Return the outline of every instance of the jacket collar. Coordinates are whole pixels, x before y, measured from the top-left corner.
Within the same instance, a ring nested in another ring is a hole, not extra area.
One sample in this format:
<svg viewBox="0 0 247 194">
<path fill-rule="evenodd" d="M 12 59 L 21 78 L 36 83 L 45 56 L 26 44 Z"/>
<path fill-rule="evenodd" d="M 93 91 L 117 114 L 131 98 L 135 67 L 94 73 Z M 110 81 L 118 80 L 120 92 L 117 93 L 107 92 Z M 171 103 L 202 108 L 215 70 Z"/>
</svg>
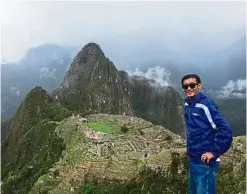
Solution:
<svg viewBox="0 0 247 194">
<path fill-rule="evenodd" d="M 193 105 L 194 107 L 196 103 L 200 100 L 203 95 L 201 92 L 198 92 L 194 97 L 191 101 L 191 99 L 187 97 L 185 100 L 186 103 L 188 103 L 188 105 L 193 107 Z"/>
</svg>

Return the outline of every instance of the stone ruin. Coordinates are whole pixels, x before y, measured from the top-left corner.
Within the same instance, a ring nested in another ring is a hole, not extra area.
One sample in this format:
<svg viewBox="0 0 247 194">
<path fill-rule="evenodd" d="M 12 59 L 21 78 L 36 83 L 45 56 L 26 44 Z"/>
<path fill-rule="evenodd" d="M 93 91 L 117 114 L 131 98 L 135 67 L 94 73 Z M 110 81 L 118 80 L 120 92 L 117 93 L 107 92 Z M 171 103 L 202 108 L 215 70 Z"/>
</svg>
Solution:
<svg viewBox="0 0 247 194">
<path fill-rule="evenodd" d="M 98 140 L 96 139 L 102 139 L 102 132 L 97 132 L 90 129 L 88 131 L 87 129 L 84 133 L 87 138 Z"/>
</svg>

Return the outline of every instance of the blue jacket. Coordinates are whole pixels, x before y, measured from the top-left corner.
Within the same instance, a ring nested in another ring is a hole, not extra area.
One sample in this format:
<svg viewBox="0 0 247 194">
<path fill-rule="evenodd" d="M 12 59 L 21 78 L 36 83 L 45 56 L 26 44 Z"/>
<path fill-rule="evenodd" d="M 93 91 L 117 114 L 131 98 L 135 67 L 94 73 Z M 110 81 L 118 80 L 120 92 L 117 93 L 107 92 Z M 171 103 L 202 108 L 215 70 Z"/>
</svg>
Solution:
<svg viewBox="0 0 247 194">
<path fill-rule="evenodd" d="M 188 97 L 185 100 L 185 120 L 187 128 L 187 153 L 191 160 L 195 162 L 201 163 L 201 155 L 206 152 L 210 152 L 215 156 L 210 161 L 211 164 L 215 162 L 219 157 L 219 156 L 223 154 L 230 148 L 232 141 L 232 130 L 230 126 L 226 120 L 223 116 L 219 111 L 217 107 L 213 101 L 203 94 L 199 92 L 191 101 Z"/>
</svg>

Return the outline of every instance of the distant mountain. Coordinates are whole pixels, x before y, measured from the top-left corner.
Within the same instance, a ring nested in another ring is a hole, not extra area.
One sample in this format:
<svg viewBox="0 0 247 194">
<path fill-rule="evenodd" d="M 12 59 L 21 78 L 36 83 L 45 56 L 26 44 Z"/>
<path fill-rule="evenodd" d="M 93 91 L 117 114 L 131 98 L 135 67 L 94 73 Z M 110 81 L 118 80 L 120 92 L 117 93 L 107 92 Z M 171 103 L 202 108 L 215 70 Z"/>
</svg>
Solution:
<svg viewBox="0 0 247 194">
<path fill-rule="evenodd" d="M 226 119 L 227 119 L 231 126 L 233 130 L 233 135 L 236 136 L 242 135 L 246 134 L 246 99 L 237 99 L 231 98 L 229 99 L 215 99 L 216 104 L 217 102 L 218 107 Z"/>
<path fill-rule="evenodd" d="M 55 45 L 41 45 L 41 46 L 30 49 L 22 60 L 16 63 L 17 64 L 9 63 L 1 64 L 1 73 L 2 71 L 1 79 L 2 83 L 1 90 L 1 102 L 2 106 L 1 108 L 2 120 L 9 118 L 14 114 L 17 108 L 24 98 L 27 93 L 34 87 L 37 85 L 43 86 L 46 90 L 50 92 L 57 87 L 60 83 L 65 73 L 75 54 L 77 49 L 73 47 L 63 47 Z"/>
<path fill-rule="evenodd" d="M 229 79 L 235 80 L 241 78 L 245 78 L 246 80 L 246 37 L 244 37 L 240 39 L 232 44 L 231 47 L 228 48 L 226 52 L 230 54 L 229 55 L 227 63 L 227 75 Z"/>
<path fill-rule="evenodd" d="M 159 66 L 164 68 L 171 73 L 171 80 L 173 84 L 180 88 L 180 81 L 182 77 L 186 74 L 193 73 L 200 75 L 206 89 L 209 90 L 219 90 L 223 86 L 230 80 L 234 80 L 235 81 L 240 78 L 246 79 L 246 38 L 247 37 L 243 36 L 224 49 L 221 50 L 215 53 L 204 51 L 203 48 L 195 48 L 195 50 L 187 53 L 181 54 L 171 54 L 169 60 L 154 60 L 150 62 L 143 62 L 139 69 L 145 72 L 150 68 L 155 66 Z M 132 66 L 135 68 L 129 70 L 135 70 L 136 66 Z M 154 55 L 151 51 L 149 55 Z"/>
<path fill-rule="evenodd" d="M 204 85 L 209 89 L 215 90 L 218 90 L 223 86 L 230 80 L 234 80 L 235 81 L 238 79 L 246 79 L 246 37 L 243 37 L 238 40 L 237 40 L 232 44 L 228 47 L 215 54 L 213 57 L 214 59 L 209 67 L 202 70 L 204 71 L 199 73 L 203 75 Z"/>
</svg>

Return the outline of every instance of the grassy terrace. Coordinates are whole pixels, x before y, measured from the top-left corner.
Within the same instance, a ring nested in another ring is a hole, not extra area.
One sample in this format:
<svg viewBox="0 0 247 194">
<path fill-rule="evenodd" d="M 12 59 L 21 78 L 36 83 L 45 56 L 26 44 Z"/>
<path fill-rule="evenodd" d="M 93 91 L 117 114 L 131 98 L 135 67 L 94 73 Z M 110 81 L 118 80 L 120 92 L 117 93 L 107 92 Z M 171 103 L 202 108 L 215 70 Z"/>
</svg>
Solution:
<svg viewBox="0 0 247 194">
<path fill-rule="evenodd" d="M 107 125 L 107 123 L 99 122 L 95 122 L 97 123 L 89 123 L 89 127 L 96 131 L 107 133 L 115 134 L 119 133 L 119 128 L 117 127 Z"/>
<path fill-rule="evenodd" d="M 92 130 L 105 133 L 119 135 L 123 135 L 124 133 L 123 134 L 120 130 L 122 126 L 121 124 L 115 121 L 103 120 L 99 120 L 101 121 L 93 122 L 89 123 L 88 125 Z M 136 133 L 135 132 L 133 129 L 130 129 L 124 134 L 128 135 L 132 135 Z"/>
</svg>

